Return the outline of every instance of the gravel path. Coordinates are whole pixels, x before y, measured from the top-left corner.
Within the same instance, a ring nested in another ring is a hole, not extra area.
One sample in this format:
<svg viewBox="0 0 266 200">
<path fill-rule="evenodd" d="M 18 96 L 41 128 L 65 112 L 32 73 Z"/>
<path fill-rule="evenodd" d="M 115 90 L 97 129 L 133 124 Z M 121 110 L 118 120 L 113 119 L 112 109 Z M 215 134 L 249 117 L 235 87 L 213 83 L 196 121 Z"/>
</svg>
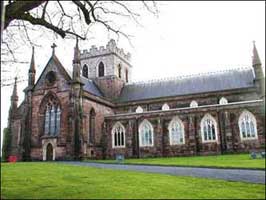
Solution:
<svg viewBox="0 0 266 200">
<path fill-rule="evenodd" d="M 231 181 L 237 181 L 254 183 L 258 183 L 265 184 L 265 171 L 261 170 L 254 170 L 232 169 L 217 169 L 209 168 L 175 167 L 154 166 L 142 165 L 137 165 L 115 164 L 92 163 L 87 162 L 68 161 L 59 162 L 57 163 L 61 163 L 82 166 L 87 166 L 101 168 L 136 171 L 156 173 L 175 175 L 198 177 L 221 179 Z"/>
</svg>

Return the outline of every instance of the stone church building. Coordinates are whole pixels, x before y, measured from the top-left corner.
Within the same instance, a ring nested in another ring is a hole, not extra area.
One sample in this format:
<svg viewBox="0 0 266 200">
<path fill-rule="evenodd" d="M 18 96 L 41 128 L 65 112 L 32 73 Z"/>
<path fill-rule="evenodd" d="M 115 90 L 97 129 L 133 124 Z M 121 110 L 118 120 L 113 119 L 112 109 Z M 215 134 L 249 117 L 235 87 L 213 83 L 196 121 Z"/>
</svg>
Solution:
<svg viewBox="0 0 266 200">
<path fill-rule="evenodd" d="M 25 98 L 19 106 L 16 81 L 13 90 L 9 115 L 9 127 L 11 131 L 10 156 L 16 156 L 18 160 L 63 160 L 92 158 L 96 159 L 105 158 L 114 158 L 120 153 L 127 158 L 132 157 L 138 158 L 145 157 L 176 156 L 219 154 L 230 152 L 246 152 L 259 150 L 265 148 L 265 116 L 264 112 L 265 96 L 264 90 L 265 78 L 263 74 L 262 65 L 255 44 L 253 49 L 252 66 L 248 68 L 235 69 L 223 71 L 137 83 L 132 82 L 132 73 L 133 67 L 130 63 L 130 54 L 117 47 L 115 40 L 110 40 L 106 46 L 97 47 L 92 46 L 89 51 L 85 50 L 80 52 L 77 41 L 74 51 L 72 73 L 64 67 L 56 56 L 54 46 L 52 54 L 39 78 L 35 77 L 36 71 L 33 51 L 28 73 L 28 85 L 24 90 Z"/>
</svg>

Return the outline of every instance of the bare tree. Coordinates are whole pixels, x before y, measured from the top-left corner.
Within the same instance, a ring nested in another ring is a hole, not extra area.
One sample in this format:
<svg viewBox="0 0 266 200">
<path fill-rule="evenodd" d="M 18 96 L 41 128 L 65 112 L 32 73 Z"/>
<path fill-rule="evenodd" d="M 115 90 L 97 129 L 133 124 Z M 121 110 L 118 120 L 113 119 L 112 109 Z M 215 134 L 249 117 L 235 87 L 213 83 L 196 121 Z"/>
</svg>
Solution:
<svg viewBox="0 0 266 200">
<path fill-rule="evenodd" d="M 39 0 L 33 1 L 22 1 L 10 0 L 4 2 L 4 11 L 1 10 L 2 15 L 1 32 L 1 62 L 2 66 L 12 65 L 12 63 L 28 63 L 24 60 L 18 59 L 17 56 L 20 52 L 20 47 L 27 45 L 29 49 L 32 46 L 38 46 L 38 40 L 43 37 L 46 37 L 52 34 L 55 37 L 60 36 L 63 38 L 72 38 L 77 37 L 84 40 L 89 37 L 92 37 L 90 30 L 96 24 L 101 25 L 109 32 L 111 32 L 117 35 L 117 37 L 121 36 L 125 37 L 130 41 L 131 34 L 125 33 L 122 28 L 124 24 L 122 23 L 124 19 L 130 20 L 139 25 L 140 25 L 141 14 L 144 11 L 156 16 L 158 16 L 158 11 L 156 1 L 142 1 L 138 2 L 122 1 L 92 1 L 88 0 L 80 1 L 43 1 Z M 4 73 L 9 69 L 4 67 L 1 72 Z M 1 85 L 3 86 L 3 81 L 1 76 Z"/>
</svg>

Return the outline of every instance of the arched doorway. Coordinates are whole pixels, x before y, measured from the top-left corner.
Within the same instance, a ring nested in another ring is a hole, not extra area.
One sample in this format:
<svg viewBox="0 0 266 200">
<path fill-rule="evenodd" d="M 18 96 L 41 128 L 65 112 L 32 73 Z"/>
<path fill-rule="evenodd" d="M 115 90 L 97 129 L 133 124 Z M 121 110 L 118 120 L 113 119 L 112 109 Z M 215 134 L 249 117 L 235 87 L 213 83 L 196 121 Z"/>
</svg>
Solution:
<svg viewBox="0 0 266 200">
<path fill-rule="evenodd" d="M 50 142 L 47 146 L 46 155 L 46 160 L 48 161 L 52 161 L 53 159 L 53 148 Z"/>
</svg>

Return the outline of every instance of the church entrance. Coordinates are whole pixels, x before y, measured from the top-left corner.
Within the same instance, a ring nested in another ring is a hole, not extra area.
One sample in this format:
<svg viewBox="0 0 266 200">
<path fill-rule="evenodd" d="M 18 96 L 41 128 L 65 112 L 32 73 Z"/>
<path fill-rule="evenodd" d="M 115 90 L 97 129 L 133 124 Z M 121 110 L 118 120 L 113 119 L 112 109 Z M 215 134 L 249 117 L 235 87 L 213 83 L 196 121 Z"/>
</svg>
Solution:
<svg viewBox="0 0 266 200">
<path fill-rule="evenodd" d="M 46 160 L 48 161 L 52 161 L 53 159 L 53 148 L 51 144 L 50 143 L 47 145 L 46 156 Z"/>
</svg>

